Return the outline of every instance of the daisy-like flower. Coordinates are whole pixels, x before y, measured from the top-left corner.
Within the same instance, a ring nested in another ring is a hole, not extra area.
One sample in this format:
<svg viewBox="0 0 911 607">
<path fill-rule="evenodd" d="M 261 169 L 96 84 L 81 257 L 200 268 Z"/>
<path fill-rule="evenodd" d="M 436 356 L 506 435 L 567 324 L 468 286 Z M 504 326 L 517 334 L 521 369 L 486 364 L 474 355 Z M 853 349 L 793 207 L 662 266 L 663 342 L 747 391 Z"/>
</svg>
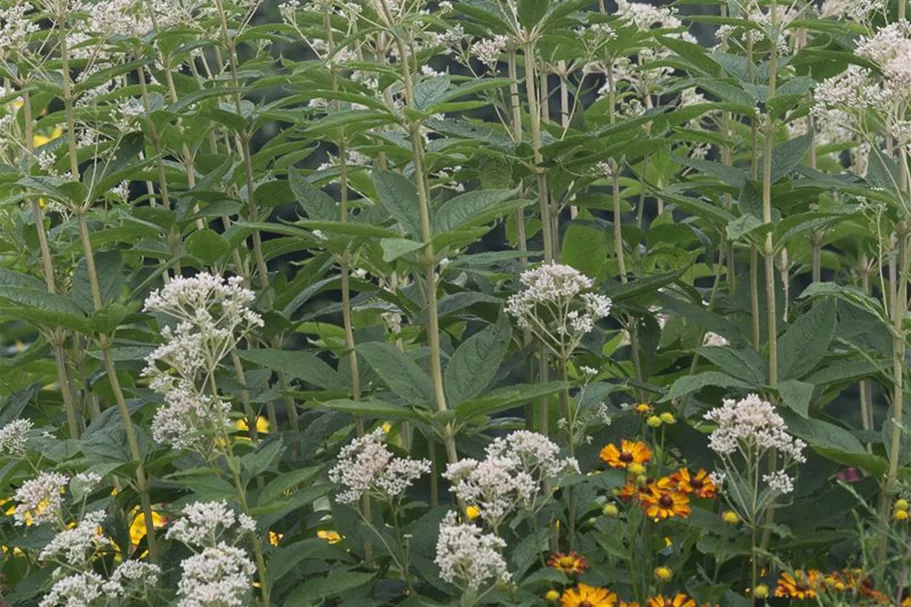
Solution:
<svg viewBox="0 0 911 607">
<path fill-rule="evenodd" d="M 657 481 L 654 477 L 647 477 L 641 482 L 628 482 L 620 489 L 620 497 L 623 499 L 640 499 L 644 496 L 652 493 Z"/>
<path fill-rule="evenodd" d="M 686 518 L 690 513 L 689 498 L 685 493 L 674 490 L 673 481 L 666 477 L 658 481 L 650 492 L 640 495 L 640 499 L 647 516 L 657 520 L 675 517 Z"/>
<path fill-rule="evenodd" d="M 800 570 L 796 570 L 793 574 L 786 572 L 782 573 L 774 593 L 775 597 L 797 599 L 815 599 L 822 581 L 822 577 L 819 571 L 811 569 L 806 571 Z"/>
<path fill-rule="evenodd" d="M 618 602 L 618 598 L 616 594 L 605 588 L 592 586 L 585 584 L 580 584 L 574 588 L 567 589 L 563 594 L 561 598 L 560 607 L 614 607 Z"/>
<path fill-rule="evenodd" d="M 652 454 L 651 450 L 646 443 L 640 441 L 636 442 L 630 441 L 623 439 L 619 449 L 613 443 L 609 444 L 602 449 L 599 454 L 600 459 L 613 468 L 620 469 L 626 469 L 632 464 L 638 464 L 643 465 L 648 463 L 652 459 Z"/>
<path fill-rule="evenodd" d="M 658 595 L 647 600 L 647 607 L 696 607 L 695 601 L 684 593 L 679 593 L 672 597 L 665 597 L 662 595 Z"/>
<path fill-rule="evenodd" d="M 580 574 L 587 570 L 589 566 L 584 556 L 574 551 L 566 553 L 556 553 L 551 556 L 547 563 L 551 567 L 563 572 L 568 575 L 575 575 Z"/>
<path fill-rule="evenodd" d="M 682 468 L 672 476 L 676 482 L 678 490 L 688 494 L 694 494 L 698 497 L 704 499 L 711 499 L 717 496 L 718 489 L 706 470 L 701 468 L 693 475 L 687 468 Z"/>
</svg>

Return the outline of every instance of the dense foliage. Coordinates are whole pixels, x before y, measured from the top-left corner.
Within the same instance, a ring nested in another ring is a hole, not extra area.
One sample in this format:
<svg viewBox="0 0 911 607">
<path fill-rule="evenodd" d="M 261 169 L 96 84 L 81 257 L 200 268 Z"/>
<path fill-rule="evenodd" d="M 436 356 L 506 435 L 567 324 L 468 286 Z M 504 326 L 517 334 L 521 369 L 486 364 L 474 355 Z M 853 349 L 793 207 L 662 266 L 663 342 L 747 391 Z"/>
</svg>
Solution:
<svg viewBox="0 0 911 607">
<path fill-rule="evenodd" d="M 275 20 L 264 19 L 255 0 L 0 0 L 0 547 L 0 605 L 240 607 L 511 605 L 578 607 L 802 604 L 911 605 L 911 439 L 905 419 L 909 280 L 911 276 L 911 32 L 904 1 L 866 0 L 716 0 L 713 15 L 685 18 L 674 9 L 606 0 L 288 0 Z M 715 46 L 700 45 L 687 29 L 695 23 L 717 29 Z"/>
</svg>

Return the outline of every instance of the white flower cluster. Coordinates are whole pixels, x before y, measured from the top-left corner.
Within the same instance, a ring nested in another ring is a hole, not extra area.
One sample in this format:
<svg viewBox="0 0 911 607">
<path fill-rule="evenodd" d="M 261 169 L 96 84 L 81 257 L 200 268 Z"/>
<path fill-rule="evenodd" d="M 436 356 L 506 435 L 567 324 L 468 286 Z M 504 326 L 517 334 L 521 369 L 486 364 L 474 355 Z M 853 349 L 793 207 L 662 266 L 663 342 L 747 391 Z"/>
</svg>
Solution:
<svg viewBox="0 0 911 607">
<path fill-rule="evenodd" d="M 243 550 L 225 543 L 220 543 L 216 545 L 207 547 L 201 552 L 185 559 L 181 563 L 182 576 L 178 586 L 178 607 L 243 607 L 248 604 L 254 566 Z"/>
<path fill-rule="evenodd" d="M 30 3 L 24 2 L 7 2 L 0 6 L 0 58 L 5 58 L 12 54 L 22 53 L 27 48 L 30 35 L 39 30 L 39 26 L 29 15 L 31 7 Z"/>
<path fill-rule="evenodd" d="M 717 427 L 709 436 L 709 447 L 728 461 L 732 455 L 738 452 L 748 461 L 758 461 L 767 453 L 774 452 L 783 462 L 783 466 L 764 477 L 770 488 L 783 493 L 789 493 L 793 488 L 793 482 L 785 471 L 792 463 L 804 463 L 806 458 L 803 452 L 806 447 L 805 442 L 792 436 L 789 432 L 782 417 L 777 413 L 772 405 L 754 393 L 741 400 L 725 399 L 721 407 L 716 407 L 704 415 L 705 419 L 716 423 Z"/>
<path fill-rule="evenodd" d="M 111 544 L 109 540 L 103 535 L 101 525 L 106 516 L 106 512 L 98 510 L 87 513 L 82 520 L 73 527 L 60 532 L 45 547 L 39 555 L 39 560 L 57 560 L 74 567 L 81 567 L 85 565 L 96 548 Z"/>
<path fill-rule="evenodd" d="M 0 430 L 0 455 L 6 454 L 11 455 L 22 455 L 25 451 L 29 433 L 33 427 L 33 423 L 28 419 L 18 419 L 4 425 Z"/>
<path fill-rule="evenodd" d="M 441 523 L 436 548 L 435 564 L 439 567 L 442 579 L 463 589 L 477 590 L 490 579 L 495 583 L 510 581 L 510 574 L 501 552 L 506 546 L 505 541 L 493 534 L 485 533 L 477 526 L 457 523 L 455 512 L 449 511 Z"/>
<path fill-rule="evenodd" d="M 553 482 L 570 472 L 578 472 L 579 468 L 575 458 L 559 458 L 559 447 L 544 435 L 528 431 L 517 431 L 488 445 L 486 452 L 487 457 L 482 461 L 468 458 L 449 464 L 443 476 L 452 483 L 451 489 L 461 501 L 478 509 L 480 517 L 495 530 L 520 505 L 529 510 L 535 510 L 538 495 L 543 492 L 545 481 Z"/>
<path fill-rule="evenodd" d="M 386 447 L 384 429 L 378 428 L 372 432 L 354 440 L 340 451 L 338 462 L 329 472 L 329 477 L 332 482 L 340 484 L 344 489 L 337 494 L 337 500 L 341 503 L 355 503 L 365 494 L 372 494 L 382 499 L 394 499 L 402 495 L 421 475 L 429 473 L 431 464 L 429 460 L 415 460 L 407 458 L 398 458 Z"/>
<path fill-rule="evenodd" d="M 159 567 L 153 564 L 135 560 L 129 560 L 123 562 L 115 569 L 105 587 L 105 592 L 110 595 L 121 596 L 127 594 L 127 589 L 137 590 L 156 586 L 161 572 Z"/>
<path fill-rule="evenodd" d="M 157 412 L 153 421 L 153 437 L 157 441 L 169 444 L 175 449 L 202 448 L 205 436 L 223 433 L 228 426 L 229 404 L 214 395 L 206 394 L 196 386 L 206 384 L 209 377 L 247 332 L 263 325 L 262 318 L 248 307 L 255 297 L 252 291 L 243 288 L 239 277 L 225 279 L 208 273 L 201 273 L 191 278 L 175 277 L 162 289 L 153 292 L 146 300 L 144 310 L 166 314 L 178 320 L 177 328 L 165 327 L 162 331 L 165 342 L 147 357 L 143 375 L 151 378 L 150 387 L 164 397 L 165 406 Z"/>
<path fill-rule="evenodd" d="M 881 70 L 884 78 L 883 86 L 885 94 L 894 101 L 906 101 L 911 93 L 908 89 L 911 85 L 911 24 L 907 20 L 890 24 L 878 30 L 872 35 L 860 37 L 854 53 L 860 57 L 870 60 Z"/>
<path fill-rule="evenodd" d="M 471 54 L 491 71 L 495 70 L 501 54 L 505 52 L 509 41 L 508 37 L 504 35 L 498 35 L 491 38 L 481 39 L 471 45 Z"/>
<path fill-rule="evenodd" d="M 180 518 L 170 525 L 166 535 L 166 539 L 176 539 L 190 546 L 197 547 L 212 546 L 218 543 L 224 533 L 230 530 L 236 525 L 241 532 L 254 533 L 256 528 L 255 521 L 245 514 L 237 514 L 222 500 L 221 502 L 195 502 L 183 508 Z"/>
<path fill-rule="evenodd" d="M 617 0 L 617 8 L 616 15 L 644 33 L 655 28 L 666 29 L 676 29 L 683 25 L 679 18 L 675 16 L 675 9 L 668 7 L 656 7 L 646 3 L 632 2 L 625 0 Z"/>
<path fill-rule="evenodd" d="M 46 471 L 40 473 L 38 477 L 24 482 L 14 495 L 14 500 L 18 502 L 14 515 L 15 524 L 19 525 L 52 523 L 57 522 L 62 514 L 63 498 L 66 486 L 69 480 L 67 476 L 59 473 Z"/>
<path fill-rule="evenodd" d="M 875 13 L 884 13 L 886 9 L 886 0 L 825 0 L 822 5 L 820 11 L 820 17 L 849 18 L 858 22 L 864 23 L 868 22 Z"/>
<path fill-rule="evenodd" d="M 550 262 L 524 272 L 519 279 L 526 288 L 508 298 L 506 311 L 516 318 L 521 328 L 530 330 L 549 348 L 561 358 L 568 359 L 585 334 L 593 330 L 596 321 L 607 316 L 611 308 L 611 299 L 601 294 L 586 292 L 593 287 L 593 280 L 570 266 Z"/>
<path fill-rule="evenodd" d="M 96 604 L 95 601 L 103 596 L 105 581 L 98 573 L 89 571 L 74 574 L 64 577 L 56 582 L 51 589 L 41 600 L 38 607 L 55 607 L 59 606 L 70 607 L 90 607 Z"/>
</svg>

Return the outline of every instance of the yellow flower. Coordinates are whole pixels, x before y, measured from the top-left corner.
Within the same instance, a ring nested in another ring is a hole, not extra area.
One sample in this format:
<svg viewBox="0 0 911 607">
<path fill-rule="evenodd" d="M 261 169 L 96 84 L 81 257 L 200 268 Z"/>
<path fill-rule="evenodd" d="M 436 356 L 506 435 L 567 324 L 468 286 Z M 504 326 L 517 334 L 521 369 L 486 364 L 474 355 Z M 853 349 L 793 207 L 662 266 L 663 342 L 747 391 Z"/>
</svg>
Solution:
<svg viewBox="0 0 911 607">
<path fill-rule="evenodd" d="M 144 515 L 138 507 L 133 510 L 135 514 L 129 529 L 131 545 L 134 547 L 138 546 L 147 533 L 147 529 Z M 158 529 L 164 527 L 167 522 L 167 518 L 153 509 L 152 514 L 153 528 Z"/>
<path fill-rule="evenodd" d="M 902 522 L 907 521 L 911 515 L 908 510 L 895 510 L 893 514 L 894 521 Z"/>
<path fill-rule="evenodd" d="M 33 135 L 33 148 L 37 148 L 50 142 L 60 137 L 63 133 L 61 127 L 56 127 L 50 136 L 46 136 L 41 134 L 37 134 Z"/>
<path fill-rule="evenodd" d="M 654 409 L 650 404 L 646 403 L 640 403 L 634 406 L 635 413 L 636 412 L 644 415 L 652 413 Z"/>
<path fill-rule="evenodd" d="M 317 537 L 327 541 L 331 544 L 335 544 L 341 541 L 342 537 L 336 531 L 330 530 L 319 530 L 317 533 Z"/>
<path fill-rule="evenodd" d="M 661 595 L 647 599 L 647 607 L 695 607 L 696 605 L 694 600 L 686 595 L 679 592 L 676 596 L 666 598 L 662 595 Z"/>
<path fill-rule="evenodd" d="M 259 434 L 267 434 L 270 430 L 270 425 L 268 420 L 262 416 L 258 416 L 256 422 L 256 429 Z M 235 429 L 242 431 L 247 431 L 249 428 L 246 418 L 239 418 L 234 425 Z"/>
<path fill-rule="evenodd" d="M 627 468 L 632 464 L 646 464 L 651 460 L 652 456 L 651 450 L 646 443 L 630 441 L 623 439 L 619 449 L 613 443 L 609 444 L 602 449 L 599 454 L 600 459 L 606 463 L 612 468 Z"/>
<path fill-rule="evenodd" d="M 656 428 L 661 427 L 662 421 L 660 417 L 656 415 L 651 415 L 653 416 L 648 417 L 646 422 L 649 427 Z"/>
<path fill-rule="evenodd" d="M 480 515 L 480 510 L 475 506 L 467 506 L 465 512 L 466 516 L 469 520 L 473 520 L 477 519 Z"/>
<path fill-rule="evenodd" d="M 766 599 L 769 595 L 769 589 L 767 585 L 763 584 L 759 584 L 752 589 L 752 594 L 755 598 L 760 599 Z"/>
<path fill-rule="evenodd" d="M 384 422 L 381 427 L 384 433 L 388 434 L 392 429 L 392 425 L 388 422 Z"/>
<path fill-rule="evenodd" d="M 724 522 L 731 525 L 735 525 L 739 523 L 740 519 L 739 515 L 735 512 L 731 510 L 727 510 L 722 513 L 721 517 Z"/>
<path fill-rule="evenodd" d="M 654 573 L 655 577 L 659 580 L 663 582 L 667 582 L 671 580 L 673 576 L 673 572 L 671 568 L 664 566 L 660 566 L 655 568 Z"/>
<path fill-rule="evenodd" d="M 554 553 L 547 562 L 548 566 L 563 572 L 568 575 L 580 574 L 587 570 L 589 566 L 584 556 L 573 551 L 568 553 Z"/>
<path fill-rule="evenodd" d="M 273 546 L 278 546 L 282 538 L 283 538 L 283 534 L 270 530 L 269 533 L 269 543 Z"/>
<path fill-rule="evenodd" d="M 618 601 L 617 595 L 605 588 L 590 586 L 586 584 L 579 584 L 576 588 L 566 590 L 562 596 L 561 607 L 614 607 Z"/>
</svg>

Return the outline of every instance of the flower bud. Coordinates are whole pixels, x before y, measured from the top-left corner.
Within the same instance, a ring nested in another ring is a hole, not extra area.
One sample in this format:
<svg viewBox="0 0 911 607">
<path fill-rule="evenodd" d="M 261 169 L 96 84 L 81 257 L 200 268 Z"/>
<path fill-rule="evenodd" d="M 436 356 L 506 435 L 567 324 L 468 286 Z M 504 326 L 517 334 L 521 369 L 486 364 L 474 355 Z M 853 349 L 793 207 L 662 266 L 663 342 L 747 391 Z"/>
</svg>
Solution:
<svg viewBox="0 0 911 607">
<path fill-rule="evenodd" d="M 740 519 L 739 515 L 735 512 L 731 510 L 727 510 L 722 513 L 722 520 L 726 523 L 731 525 L 735 525 L 739 523 Z"/>
<path fill-rule="evenodd" d="M 560 597 L 560 592 L 554 589 L 550 589 L 545 595 L 545 599 L 549 601 L 554 602 L 558 601 Z"/>
<path fill-rule="evenodd" d="M 906 499 L 898 499 L 894 506 L 896 510 L 909 510 L 909 501 Z"/>
<path fill-rule="evenodd" d="M 651 415 L 653 416 L 648 417 L 646 422 L 649 427 L 656 428 L 661 426 L 662 422 L 660 417 L 656 415 Z"/>
<path fill-rule="evenodd" d="M 660 413 L 660 418 L 663 423 L 668 424 L 672 424 L 676 423 L 676 418 L 672 413 L 668 412 Z"/>
<path fill-rule="evenodd" d="M 655 577 L 659 580 L 663 582 L 667 582 L 671 580 L 673 576 L 673 571 L 668 567 L 664 566 L 660 566 L 655 568 L 654 573 Z"/>
<path fill-rule="evenodd" d="M 606 517 L 611 518 L 616 518 L 619 514 L 619 509 L 615 503 L 609 502 L 603 506 L 602 510 L 602 514 Z"/>
<path fill-rule="evenodd" d="M 763 584 L 759 584 L 752 589 L 752 594 L 754 598 L 761 599 L 766 599 L 769 595 L 769 589 L 767 585 Z"/>
<path fill-rule="evenodd" d="M 637 476 L 641 475 L 645 473 L 645 467 L 641 464 L 637 463 L 633 463 L 628 466 L 628 470 L 632 475 Z"/>
<path fill-rule="evenodd" d="M 902 522 L 907 521 L 911 515 L 908 510 L 895 510 L 893 514 L 894 521 Z"/>
</svg>

